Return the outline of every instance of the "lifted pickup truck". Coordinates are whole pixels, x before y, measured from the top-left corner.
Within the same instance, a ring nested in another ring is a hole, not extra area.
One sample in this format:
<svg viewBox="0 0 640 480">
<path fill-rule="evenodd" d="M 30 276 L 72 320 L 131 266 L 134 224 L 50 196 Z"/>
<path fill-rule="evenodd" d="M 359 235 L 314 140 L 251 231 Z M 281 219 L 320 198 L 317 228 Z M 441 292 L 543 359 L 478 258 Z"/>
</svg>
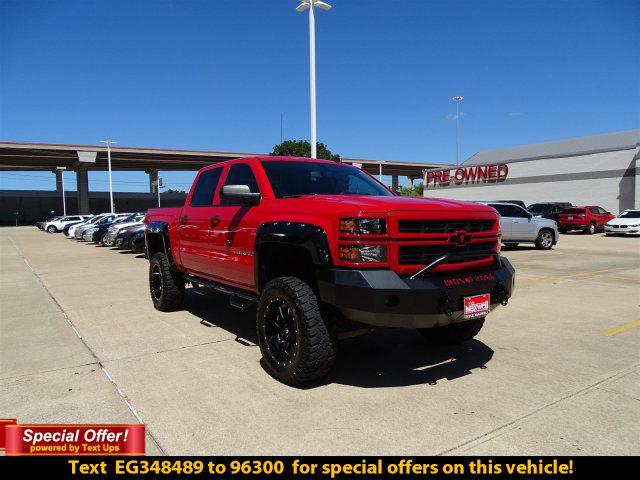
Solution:
<svg viewBox="0 0 640 480">
<path fill-rule="evenodd" d="M 486 315 L 500 304 L 506 305 L 514 287 L 514 268 L 500 254 L 499 217 L 493 208 L 480 204 L 398 196 L 365 172 L 352 166 L 330 161 L 302 158 L 266 157 L 237 159 L 201 169 L 182 208 L 150 209 L 147 214 L 146 247 L 150 262 L 149 279 L 152 302 L 157 310 L 166 311 L 183 308 L 186 284 L 212 288 L 230 295 L 231 305 L 242 308 L 257 304 L 257 337 L 267 370 L 278 380 L 293 385 L 321 377 L 329 371 L 336 354 L 337 331 L 348 325 L 361 330 L 376 327 L 415 328 L 430 341 L 448 345 L 469 340 L 480 331 Z"/>
</svg>

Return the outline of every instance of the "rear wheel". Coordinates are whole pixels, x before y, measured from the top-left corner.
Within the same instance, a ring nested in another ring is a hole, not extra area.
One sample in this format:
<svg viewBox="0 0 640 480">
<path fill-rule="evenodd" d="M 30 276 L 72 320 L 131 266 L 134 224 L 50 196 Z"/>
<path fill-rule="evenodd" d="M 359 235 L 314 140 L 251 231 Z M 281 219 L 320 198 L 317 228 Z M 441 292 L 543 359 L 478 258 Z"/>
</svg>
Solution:
<svg viewBox="0 0 640 480">
<path fill-rule="evenodd" d="M 185 285 L 184 279 L 178 274 L 172 271 L 169 261 L 164 253 L 158 252 L 153 257 L 150 262 L 149 277 L 149 281 L 151 297 L 155 308 L 161 311 L 171 311 L 179 309 L 184 305 Z"/>
<path fill-rule="evenodd" d="M 554 235 L 552 231 L 548 230 L 541 230 L 539 233 L 537 238 L 535 242 L 536 249 L 548 250 L 552 248 L 554 240 Z"/>
<path fill-rule="evenodd" d="M 267 371 L 275 378 L 288 385 L 296 385 L 319 378 L 327 374 L 333 364 L 336 350 L 331 334 L 329 323 L 322 317 L 315 293 L 307 283 L 295 277 L 280 277 L 269 282 L 261 294 L 257 312 L 257 334 L 261 351 Z"/>
<path fill-rule="evenodd" d="M 445 326 L 429 328 L 418 329 L 419 333 L 430 342 L 441 345 L 455 345 L 469 340 L 475 337 L 480 331 L 484 323 L 484 318 L 479 318 L 450 324 Z"/>
</svg>

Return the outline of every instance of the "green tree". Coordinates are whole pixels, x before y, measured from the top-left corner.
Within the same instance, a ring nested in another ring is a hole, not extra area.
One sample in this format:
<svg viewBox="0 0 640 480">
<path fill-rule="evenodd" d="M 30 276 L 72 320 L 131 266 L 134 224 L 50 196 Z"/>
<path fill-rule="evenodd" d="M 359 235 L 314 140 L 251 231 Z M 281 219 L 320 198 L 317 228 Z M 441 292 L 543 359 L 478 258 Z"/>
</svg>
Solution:
<svg viewBox="0 0 640 480">
<path fill-rule="evenodd" d="M 423 195 L 423 188 L 424 186 L 422 182 L 418 182 L 420 183 L 415 183 L 413 188 L 403 187 L 401 190 L 400 194 L 403 196 L 417 196 L 422 197 Z"/>
<path fill-rule="evenodd" d="M 310 142 L 303 140 L 286 140 L 280 144 L 276 145 L 270 155 L 275 156 L 306 157 L 311 157 L 311 147 Z M 336 161 L 340 161 L 340 155 L 334 154 L 327 148 L 325 144 L 318 142 L 316 147 L 317 158 Z"/>
</svg>

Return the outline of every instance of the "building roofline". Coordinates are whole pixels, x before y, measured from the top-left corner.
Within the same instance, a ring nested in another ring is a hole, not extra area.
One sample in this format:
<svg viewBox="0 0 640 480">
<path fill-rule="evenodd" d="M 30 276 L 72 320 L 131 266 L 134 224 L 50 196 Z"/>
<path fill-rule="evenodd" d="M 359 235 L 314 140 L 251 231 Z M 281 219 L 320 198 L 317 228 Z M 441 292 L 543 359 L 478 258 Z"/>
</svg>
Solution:
<svg viewBox="0 0 640 480">
<path fill-rule="evenodd" d="M 592 154 L 635 149 L 640 146 L 640 129 L 628 130 L 587 136 L 571 137 L 566 139 L 488 150 L 482 150 L 475 153 L 462 163 L 466 166 L 485 165 L 495 163 L 511 163 L 547 159 L 582 156 Z M 526 155 L 527 150 L 533 151 L 537 150 L 544 151 L 547 147 L 549 152 Z M 503 156 L 511 156 L 514 158 L 499 158 Z M 575 147 L 570 146 L 575 143 Z M 592 145 L 587 147 L 584 145 Z"/>
</svg>

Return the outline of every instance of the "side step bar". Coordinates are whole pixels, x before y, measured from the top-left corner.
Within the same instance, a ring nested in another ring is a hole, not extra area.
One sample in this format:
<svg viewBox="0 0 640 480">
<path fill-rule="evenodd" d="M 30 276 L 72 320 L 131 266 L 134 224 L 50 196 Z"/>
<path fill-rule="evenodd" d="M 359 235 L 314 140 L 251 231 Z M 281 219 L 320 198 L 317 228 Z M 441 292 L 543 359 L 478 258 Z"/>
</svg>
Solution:
<svg viewBox="0 0 640 480">
<path fill-rule="evenodd" d="M 230 296 L 230 302 L 231 306 L 242 309 L 248 308 L 257 302 L 259 297 L 255 293 L 209 280 L 189 275 L 184 275 L 183 277 L 185 281 L 218 291 Z"/>
</svg>

